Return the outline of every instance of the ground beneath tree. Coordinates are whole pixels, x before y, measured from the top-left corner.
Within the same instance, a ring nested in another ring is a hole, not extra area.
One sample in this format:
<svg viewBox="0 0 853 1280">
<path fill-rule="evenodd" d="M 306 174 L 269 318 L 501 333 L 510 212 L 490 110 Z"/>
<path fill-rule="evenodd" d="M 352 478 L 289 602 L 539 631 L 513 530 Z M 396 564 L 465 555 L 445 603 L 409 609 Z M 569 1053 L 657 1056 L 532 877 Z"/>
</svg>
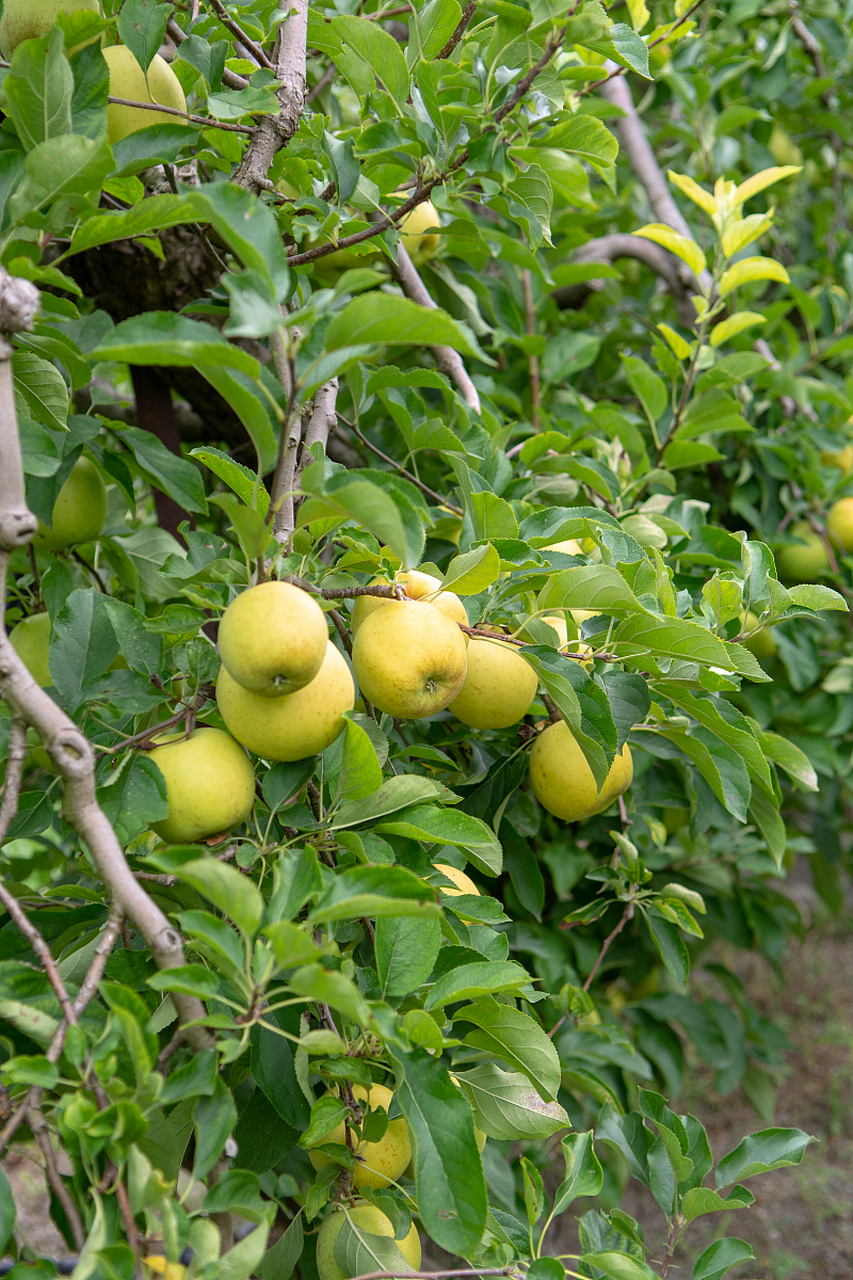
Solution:
<svg viewBox="0 0 853 1280">
<path fill-rule="evenodd" d="M 696 1258 L 714 1239 L 731 1234 L 751 1244 L 757 1260 L 729 1274 L 727 1280 L 848 1280 L 853 1276 L 853 929 L 853 914 L 843 919 L 811 929 L 802 942 L 793 941 L 785 957 L 782 978 L 759 955 L 731 950 L 717 957 L 739 975 L 759 1012 L 783 1026 L 793 1046 L 781 1074 L 774 1125 L 802 1128 L 820 1140 L 808 1149 L 801 1166 L 749 1180 L 756 1202 L 751 1209 L 725 1215 L 713 1215 L 692 1225 L 669 1271 L 670 1280 L 688 1280 Z M 716 1158 L 731 1150 L 746 1133 L 764 1127 L 739 1091 L 722 1098 L 714 1090 L 712 1073 L 697 1063 L 689 1074 L 689 1091 L 673 1105 L 678 1112 L 692 1112 L 706 1125 Z M 68 1251 L 47 1217 L 47 1198 L 35 1150 L 9 1153 L 2 1164 L 13 1188 L 21 1232 L 35 1252 L 54 1258 L 66 1257 Z M 638 1184 L 631 1185 L 621 1206 L 640 1221 L 654 1258 L 662 1258 L 666 1226 L 653 1200 Z M 567 1216 L 549 1234 L 550 1253 L 577 1253 L 575 1223 Z M 437 1257 L 425 1259 L 425 1265 L 439 1264 Z"/>
</svg>

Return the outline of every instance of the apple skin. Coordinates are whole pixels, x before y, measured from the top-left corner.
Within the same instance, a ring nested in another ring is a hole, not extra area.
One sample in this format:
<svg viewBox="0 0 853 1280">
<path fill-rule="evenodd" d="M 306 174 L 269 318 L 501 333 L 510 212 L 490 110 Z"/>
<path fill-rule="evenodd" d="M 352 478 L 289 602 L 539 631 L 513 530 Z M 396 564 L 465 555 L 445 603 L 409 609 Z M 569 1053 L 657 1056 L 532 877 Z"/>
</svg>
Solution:
<svg viewBox="0 0 853 1280">
<path fill-rule="evenodd" d="M 454 621 L 465 626 L 469 624 L 467 612 L 460 598 L 451 591 L 441 591 L 441 581 L 434 576 L 418 570 L 411 570 L 397 574 L 394 580 L 396 584 L 404 587 L 408 596 L 413 599 L 424 599 L 430 597 L 429 603 Z M 351 621 L 353 637 L 366 618 L 380 608 L 390 603 L 390 599 L 367 595 L 358 597 L 354 604 Z M 384 577 L 374 578 L 370 585 L 387 585 L 390 580 Z"/>
<path fill-rule="evenodd" d="M 381 711 L 400 719 L 416 719 L 432 715 L 446 708 L 463 687 L 467 668 L 465 639 L 457 624 L 429 603 L 413 601 L 391 601 L 364 620 L 355 637 L 352 657 L 354 673 L 361 693 Z"/>
<path fill-rule="evenodd" d="M 431 201 L 427 200 L 418 205 L 403 218 L 399 225 L 400 241 L 416 266 L 421 265 L 433 257 L 440 244 L 440 233 L 427 231 L 432 227 L 441 226 L 438 213 Z"/>
<path fill-rule="evenodd" d="M 528 711 L 536 695 L 539 680 L 532 667 L 508 644 L 502 641 L 472 638 L 467 650 L 467 672 L 463 686 L 448 708 L 458 720 L 470 727 L 481 730 L 506 728 L 518 723 Z"/>
<path fill-rule="evenodd" d="M 853 497 L 845 497 L 840 499 L 831 506 L 826 519 L 826 530 L 831 539 L 847 552 L 853 551 Z"/>
<path fill-rule="evenodd" d="M 745 611 L 740 614 L 741 629 L 745 632 L 755 632 L 742 642 L 746 648 L 750 650 L 757 659 L 771 659 L 775 657 L 777 652 L 777 645 L 775 639 L 770 631 L 760 627 L 759 618 L 751 611 Z"/>
<path fill-rule="evenodd" d="M 308 684 L 318 673 L 326 653 L 328 629 L 323 610 L 306 591 L 285 582 L 268 581 L 246 589 L 228 605 L 220 622 L 218 634 L 218 649 L 223 666 L 241 687 L 266 697 L 274 697 L 292 693 Z"/>
<path fill-rule="evenodd" d="M 633 763 L 627 743 L 614 761 L 599 793 L 592 772 L 580 748 L 564 721 L 550 724 L 537 738 L 530 753 L 529 770 L 534 794 L 546 810 L 566 822 L 583 821 L 603 809 L 630 786 L 633 776 Z"/>
<path fill-rule="evenodd" d="M 405 1119 L 399 1118 L 389 1122 L 384 1135 L 379 1142 L 360 1142 L 356 1154 L 364 1159 L 363 1165 L 360 1160 L 352 1175 L 353 1184 L 356 1188 L 365 1187 L 377 1188 L 387 1186 L 400 1177 L 411 1159 L 411 1146 L 408 1128 Z M 369 1092 L 361 1085 L 353 1086 L 353 1095 L 359 1103 L 367 1102 L 369 1110 L 383 1109 L 388 1113 L 393 1097 L 392 1091 L 382 1084 L 372 1084 Z M 321 1139 L 317 1146 L 329 1143 L 346 1145 L 345 1126 L 342 1122 Z M 309 1148 L 308 1153 L 311 1163 L 318 1171 L 332 1162 L 330 1157 Z"/>
<path fill-rule="evenodd" d="M 169 733 L 154 739 L 157 744 L 149 755 L 166 780 L 169 818 L 151 824 L 153 830 L 166 842 L 176 844 L 189 843 L 233 829 L 248 819 L 255 800 L 255 779 L 251 763 L 243 748 L 228 734 L 216 728 L 199 727 L 186 737 L 181 733 Z"/>
<path fill-rule="evenodd" d="M 122 45 L 111 45 L 102 50 L 108 64 L 110 75 L 109 92 L 111 96 L 142 102 L 153 102 L 186 112 L 186 99 L 177 76 L 167 62 L 158 55 L 154 55 L 146 76 L 130 49 Z M 177 116 L 160 112 L 110 103 L 107 107 L 107 140 L 112 146 L 132 133 L 156 124 L 187 124 Z"/>
<path fill-rule="evenodd" d="M 481 896 L 479 888 L 465 872 L 445 863 L 436 863 L 434 868 L 443 874 L 446 878 L 450 879 L 455 887 L 439 886 L 439 891 L 446 896 L 459 896 L 466 895 Z"/>
<path fill-rule="evenodd" d="M 44 611 L 27 617 L 13 627 L 9 635 L 9 641 L 15 651 L 24 663 L 33 679 L 43 688 L 52 686 L 52 678 L 49 671 L 48 658 L 51 624 L 50 616 Z"/>
<path fill-rule="evenodd" d="M 337 1207 L 323 1222 L 317 1235 L 316 1258 L 319 1280 L 347 1280 L 347 1275 L 338 1264 L 334 1256 L 334 1247 L 347 1215 Z M 349 1218 L 353 1224 L 366 1234 L 393 1238 L 394 1234 L 391 1222 L 376 1206 L 362 1201 L 349 1210 Z M 420 1240 L 416 1227 L 412 1222 L 409 1232 L 403 1239 L 396 1241 L 396 1245 L 414 1272 L 420 1269 L 422 1256 Z"/>
<path fill-rule="evenodd" d="M 826 450 L 820 452 L 820 461 L 825 466 L 835 466 L 845 478 L 853 472 L 853 444 L 848 444 L 838 451 Z"/>
<path fill-rule="evenodd" d="M 0 50 L 4 59 L 9 59 L 17 46 L 25 40 L 44 36 L 55 23 L 59 14 L 84 10 L 101 15 L 99 0 L 5 0 L 0 27 Z"/>
<path fill-rule="evenodd" d="M 168 1263 L 163 1255 L 153 1255 L 142 1258 L 148 1269 L 158 1275 L 164 1276 L 164 1280 L 182 1280 L 188 1270 L 182 1263 Z"/>
<path fill-rule="evenodd" d="M 355 706 L 355 690 L 350 670 L 340 652 L 327 639 L 324 659 L 315 678 L 294 693 L 269 698 L 242 688 L 222 666 L 217 682 L 216 695 L 220 711 L 229 731 L 239 742 L 264 759 L 291 762 L 315 755 L 326 749 L 344 730 L 344 713 Z"/>
<path fill-rule="evenodd" d="M 51 530 L 41 522 L 32 542 L 39 549 L 57 551 L 94 540 L 102 530 L 107 515 L 107 497 L 104 482 L 97 468 L 86 457 L 80 457 L 60 490 L 53 509 Z"/>
<path fill-rule="evenodd" d="M 806 521 L 794 523 L 790 530 L 791 535 L 800 539 L 805 545 L 792 544 L 782 547 L 775 555 L 776 566 L 781 577 L 795 583 L 812 581 L 822 573 L 829 569 L 829 560 L 826 548 L 821 538 Z"/>
<path fill-rule="evenodd" d="M 584 553 L 578 540 L 574 539 L 568 539 L 544 546 L 541 551 L 557 551 L 567 555 L 576 556 L 582 556 Z"/>
</svg>

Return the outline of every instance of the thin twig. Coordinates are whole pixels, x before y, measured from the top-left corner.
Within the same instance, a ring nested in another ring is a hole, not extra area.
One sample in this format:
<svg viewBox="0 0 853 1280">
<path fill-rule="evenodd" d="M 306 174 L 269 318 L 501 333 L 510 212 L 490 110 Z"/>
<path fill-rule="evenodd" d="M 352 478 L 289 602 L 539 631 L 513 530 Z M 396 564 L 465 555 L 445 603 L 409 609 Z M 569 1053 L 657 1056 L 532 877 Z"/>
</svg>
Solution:
<svg viewBox="0 0 853 1280">
<path fill-rule="evenodd" d="M 453 381 L 465 401 L 478 415 L 481 411 L 481 407 L 479 395 L 466 369 L 460 353 L 446 345 L 435 345 L 430 348 L 439 370 Z M 404 246 L 400 242 L 397 252 L 397 261 L 394 267 L 394 273 L 407 296 L 421 306 L 431 309 L 437 309 L 437 305 L 430 296 Z"/>
<path fill-rule="evenodd" d="M 277 69 L 261 46 L 255 43 L 228 12 L 221 0 L 206 0 L 222 24 L 252 56 L 258 65 L 272 71 Z"/>
<path fill-rule="evenodd" d="M 604 941 L 594 965 L 587 979 L 583 985 L 582 990 L 587 992 L 594 979 L 596 974 L 612 943 L 621 932 L 627 923 L 633 918 L 635 909 L 634 900 L 626 903 L 621 919 Z"/>
<path fill-rule="evenodd" d="M 77 1251 L 82 1251 L 86 1238 L 80 1214 L 57 1168 L 45 1118 L 41 1112 L 31 1108 L 29 1118 L 31 1129 L 45 1161 L 45 1171 L 48 1182 L 56 1198 L 61 1205 L 67 1219 Z"/>
<path fill-rule="evenodd" d="M 477 8 L 477 0 L 469 0 L 451 37 L 435 57 L 436 61 L 448 58 L 453 52 L 459 43 Z"/>
<path fill-rule="evenodd" d="M 109 103 L 176 116 L 184 120 L 206 127 L 211 127 L 226 131 L 243 133 L 251 136 L 256 133 L 258 126 L 248 126 L 226 123 L 211 118 L 194 115 L 181 110 L 157 103 L 148 103 L 135 100 L 112 96 L 107 97 Z"/>
<path fill-rule="evenodd" d="M 438 505 L 446 507 L 451 513 L 461 516 L 464 514 L 461 508 L 456 507 L 451 504 L 442 496 L 428 486 L 415 475 L 382 451 L 363 434 L 356 424 L 338 414 L 339 419 L 356 435 L 363 444 L 384 461 L 394 468 L 401 475 L 415 485 L 427 496 L 433 499 Z"/>
<path fill-rule="evenodd" d="M 250 85 L 248 79 L 224 67 L 222 73 L 222 81 L 228 88 L 238 91 L 246 88 Z M 167 33 L 178 47 L 189 38 L 178 25 L 173 16 L 167 22 Z"/>
</svg>

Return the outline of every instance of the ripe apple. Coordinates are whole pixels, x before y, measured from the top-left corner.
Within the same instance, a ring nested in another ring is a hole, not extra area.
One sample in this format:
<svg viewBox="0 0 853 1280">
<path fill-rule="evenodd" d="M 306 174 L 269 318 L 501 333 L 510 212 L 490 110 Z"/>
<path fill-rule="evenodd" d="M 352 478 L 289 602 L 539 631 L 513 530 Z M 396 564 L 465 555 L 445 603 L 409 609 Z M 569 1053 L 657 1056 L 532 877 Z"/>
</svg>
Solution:
<svg viewBox="0 0 853 1280">
<path fill-rule="evenodd" d="M 772 632 L 761 627 L 757 616 L 751 611 L 743 611 L 740 615 L 741 631 L 749 633 L 742 643 L 759 659 L 770 659 L 776 656 L 777 650 L 777 644 Z"/>
<path fill-rule="evenodd" d="M 559 615 L 543 615 L 542 621 L 546 622 L 557 634 L 561 651 L 582 654 L 592 653 L 591 646 L 579 640 L 569 641 L 567 624 L 565 618 Z M 590 616 L 595 616 L 591 611 L 578 610 L 573 612 L 573 618 L 575 613 L 584 614 Z M 592 666 L 592 662 L 584 662 L 580 664 L 588 669 Z"/>
<path fill-rule="evenodd" d="M 355 1187 L 383 1187 L 398 1179 L 410 1162 L 411 1148 L 408 1126 L 402 1117 L 389 1122 L 382 1138 L 377 1142 L 360 1141 L 355 1154 L 360 1158 L 351 1178 Z M 389 1113 L 393 1092 L 384 1085 L 373 1083 L 368 1091 L 358 1084 L 353 1087 L 354 1098 L 360 1103 L 366 1102 L 369 1110 L 383 1109 Z M 345 1126 L 342 1122 L 324 1136 L 316 1145 L 333 1144 L 346 1145 Z M 331 1157 L 309 1148 L 308 1156 L 315 1169 L 320 1170 L 331 1162 Z"/>
<path fill-rule="evenodd" d="M 829 568 L 829 559 L 823 540 L 806 521 L 794 523 L 790 530 L 791 535 L 799 539 L 801 544 L 792 544 L 782 547 L 775 555 L 776 566 L 781 577 L 793 582 L 808 582 L 813 580 Z"/>
<path fill-rule="evenodd" d="M 480 896 L 480 891 L 477 886 L 465 872 L 445 863 L 435 863 L 435 869 L 441 872 L 444 876 L 452 881 L 455 887 L 439 886 L 440 892 L 446 896 L 452 896 L 471 895 Z"/>
<path fill-rule="evenodd" d="M 820 461 L 825 466 L 834 466 L 841 472 L 843 477 L 849 476 L 853 470 L 853 444 L 848 444 L 838 451 L 826 450 L 820 452 Z"/>
<path fill-rule="evenodd" d="M 9 59 L 17 46 L 25 40 L 45 35 L 55 23 L 59 13 L 69 13 L 83 10 L 101 15 L 99 0 L 5 0 L 0 27 L 0 51 L 5 59 Z"/>
<path fill-rule="evenodd" d="M 391 1222 L 385 1214 L 374 1205 L 366 1202 L 358 1202 L 346 1212 L 338 1206 L 323 1222 L 317 1235 L 316 1260 L 319 1280 L 347 1280 L 347 1275 L 338 1264 L 334 1255 L 335 1244 L 347 1216 L 354 1227 L 364 1234 L 393 1238 L 394 1232 Z M 400 1240 L 396 1240 L 396 1245 L 414 1272 L 420 1269 L 422 1256 L 420 1238 L 413 1222 L 406 1236 Z"/>
<path fill-rule="evenodd" d="M 111 45 L 102 50 L 110 72 L 109 90 L 110 96 L 142 102 L 155 103 L 186 112 L 186 99 L 178 79 L 170 65 L 159 56 L 155 55 L 145 74 L 129 48 L 123 45 Z M 107 140 L 112 146 L 132 133 L 156 124 L 187 124 L 178 115 L 109 103 L 107 107 Z"/>
<path fill-rule="evenodd" d="M 566 822 L 581 821 L 602 810 L 629 787 L 633 776 L 633 765 L 630 751 L 626 743 L 614 761 L 599 793 L 593 775 L 579 745 L 563 720 L 548 726 L 536 739 L 530 754 L 529 771 L 534 794 L 546 810 Z"/>
<path fill-rule="evenodd" d="M 231 602 L 223 614 L 219 627 L 218 646 L 222 664 L 234 680 L 243 688 L 267 697 L 293 693 L 313 680 L 319 671 L 326 653 L 328 629 L 324 613 L 315 600 L 305 591 L 285 582 L 267 581 L 244 591 Z"/>
<path fill-rule="evenodd" d="M 352 659 L 356 679 L 362 694 L 380 710 L 400 719 L 414 719 L 432 715 L 448 706 L 462 689 L 466 672 L 466 644 L 458 625 L 428 602 L 408 601 L 391 601 L 364 620 L 355 637 Z"/>
<path fill-rule="evenodd" d="M 833 504 L 828 513 L 826 521 L 826 530 L 831 539 L 847 552 L 853 551 L 853 497 L 843 497 Z"/>
<path fill-rule="evenodd" d="M 397 574 L 394 580 L 397 584 L 404 587 L 408 596 L 413 599 L 425 599 L 437 609 L 457 623 L 468 626 L 468 615 L 460 598 L 453 592 L 441 590 L 441 581 L 434 576 L 418 570 L 409 570 Z M 351 626 L 354 636 L 366 618 L 380 608 L 390 603 L 388 598 L 366 595 L 357 598 L 353 607 Z M 384 585 L 390 581 L 384 577 L 374 578 L 370 585 Z"/>
<path fill-rule="evenodd" d="M 51 621 L 49 616 L 45 611 L 27 616 L 13 628 L 9 634 L 9 640 L 13 648 L 24 663 L 33 679 L 43 688 L 51 687 L 52 683 L 48 662 Z"/>
<path fill-rule="evenodd" d="M 158 1275 L 163 1276 L 165 1280 L 182 1280 L 186 1274 L 187 1268 L 183 1264 L 167 1262 L 165 1256 L 161 1255 L 144 1256 L 143 1261 L 148 1269 Z"/>
<path fill-rule="evenodd" d="M 226 832 L 246 821 L 251 812 L 255 797 L 255 780 L 251 763 L 244 749 L 227 733 L 215 728 L 201 727 L 192 731 L 187 738 L 181 733 L 166 733 L 152 740 L 157 744 L 149 754 L 166 781 L 169 818 L 151 824 L 153 829 L 163 840 L 173 844 L 192 843 L 208 836 Z"/>
<path fill-rule="evenodd" d="M 218 676 L 216 694 L 220 712 L 230 733 L 242 744 L 264 759 L 279 761 L 295 761 L 315 755 L 327 748 L 344 730 L 344 713 L 354 707 L 355 691 L 349 667 L 337 648 L 327 639 L 325 657 L 315 678 L 293 693 L 271 698 L 247 690 L 237 683 L 223 665 Z"/>
<path fill-rule="evenodd" d="M 532 667 L 507 643 L 497 640 L 472 638 L 467 650 L 467 672 L 461 690 L 448 708 L 462 723 L 476 729 L 495 729 L 506 728 L 519 722 L 528 711 L 535 697 L 538 685 L 538 678 Z"/>
<path fill-rule="evenodd" d="M 95 539 L 103 527 L 107 511 L 107 497 L 104 482 L 97 468 L 86 457 L 80 457 L 60 490 L 53 509 L 51 530 L 41 522 L 33 539 L 34 545 L 41 549 L 57 551 Z"/>
<path fill-rule="evenodd" d="M 540 550 L 545 551 L 557 551 L 567 555 L 576 556 L 582 556 L 584 553 L 579 541 L 575 539 L 569 539 L 546 545 Z"/>
<path fill-rule="evenodd" d="M 421 265 L 429 260 L 434 255 L 440 244 L 440 232 L 428 230 L 441 225 L 438 213 L 431 201 L 427 200 L 418 205 L 403 218 L 399 225 L 400 241 L 416 266 Z"/>
</svg>

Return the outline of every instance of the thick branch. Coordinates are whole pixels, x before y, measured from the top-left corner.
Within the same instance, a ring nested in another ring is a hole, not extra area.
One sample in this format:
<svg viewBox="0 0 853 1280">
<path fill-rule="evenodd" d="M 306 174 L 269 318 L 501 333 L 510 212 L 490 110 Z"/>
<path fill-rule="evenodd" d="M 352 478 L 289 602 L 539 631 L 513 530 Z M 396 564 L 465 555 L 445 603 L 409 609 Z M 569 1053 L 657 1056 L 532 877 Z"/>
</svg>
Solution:
<svg viewBox="0 0 853 1280">
<path fill-rule="evenodd" d="M 267 115 L 262 118 L 234 176 L 234 181 L 256 194 L 273 189 L 268 173 L 277 152 L 285 146 L 297 131 L 303 113 L 307 91 L 306 58 L 308 0 L 279 0 L 278 8 L 289 12 L 288 18 L 279 25 L 274 70 L 277 79 L 281 82 L 277 93 L 280 109 L 278 116 Z M 218 0 L 210 0 L 215 6 L 222 8 Z"/>
<path fill-rule="evenodd" d="M 470 377 L 458 352 L 442 344 L 430 348 L 439 370 L 453 381 L 465 401 L 478 414 L 482 411 L 478 393 Z M 437 309 L 436 303 L 433 301 L 420 278 L 405 247 L 399 243 L 395 274 L 407 296 L 420 305 L 432 309 Z"/>
</svg>

